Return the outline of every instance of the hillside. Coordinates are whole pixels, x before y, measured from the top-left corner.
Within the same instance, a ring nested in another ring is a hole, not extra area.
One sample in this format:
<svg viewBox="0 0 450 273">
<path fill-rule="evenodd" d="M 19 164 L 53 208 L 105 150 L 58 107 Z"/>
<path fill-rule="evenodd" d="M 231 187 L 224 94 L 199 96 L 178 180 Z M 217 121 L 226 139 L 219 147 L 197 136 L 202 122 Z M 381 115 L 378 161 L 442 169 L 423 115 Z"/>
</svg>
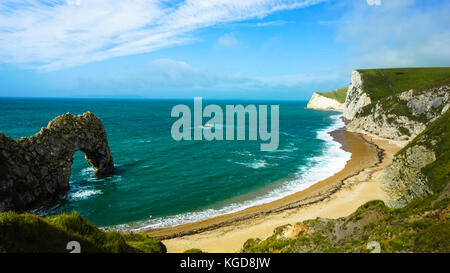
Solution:
<svg viewBox="0 0 450 273">
<path fill-rule="evenodd" d="M 416 198 L 424 198 L 431 194 L 441 192 L 447 185 L 450 180 L 450 112 L 448 111 L 431 124 L 411 142 L 396 154 L 391 165 L 384 170 L 383 181 L 383 187 L 394 200 L 387 202 L 390 207 L 400 207 L 404 206 Z"/>
<path fill-rule="evenodd" d="M 450 68 L 400 68 L 398 69 L 383 69 L 355 70 L 352 74 L 352 81 L 348 92 L 344 110 L 344 116 L 349 122 L 347 127 L 350 131 L 397 141 L 399 145 L 404 145 L 415 137 L 426 128 L 429 123 L 433 121 L 448 110 L 450 106 Z"/>
<path fill-rule="evenodd" d="M 380 100 L 375 103 L 372 103 L 361 108 L 347 126 L 350 131 L 366 134 L 402 142 L 401 145 L 404 145 L 411 140 L 426 128 L 429 123 L 433 121 L 448 110 L 450 106 L 450 84 L 435 87 L 409 90 Z"/>
<path fill-rule="evenodd" d="M 327 92 L 316 92 L 321 95 L 335 100 L 339 102 L 340 103 L 344 103 L 345 101 L 348 87 L 343 87 L 345 88 L 340 88 L 333 91 Z"/>
<path fill-rule="evenodd" d="M 361 69 L 352 71 L 351 83 L 348 89 L 344 111 L 344 117 L 348 120 L 352 120 L 359 110 L 365 106 L 391 96 L 414 89 L 417 91 L 425 89 L 430 89 L 450 84 L 450 67 L 437 67 L 433 68 L 403 68 L 381 69 Z"/>
<path fill-rule="evenodd" d="M 13 212 L 0 213 L 0 253 L 67 253 L 71 251 L 66 249 L 67 243 L 71 241 L 76 241 L 80 243 L 82 253 L 162 253 L 166 252 L 165 246 L 158 240 L 149 238 L 144 234 L 139 233 L 133 234 L 123 234 L 112 231 L 105 232 L 94 226 L 75 212 L 70 214 L 62 214 L 54 216 L 42 217 L 27 213 L 20 214 Z"/>
<path fill-rule="evenodd" d="M 390 209 L 381 201 L 371 201 L 362 206 L 354 213 L 346 217 L 335 219 L 328 219 L 320 218 L 305 221 L 292 225 L 281 226 L 274 231 L 273 235 L 264 240 L 256 239 L 249 239 L 244 245 L 241 251 L 247 253 L 276 253 L 281 252 L 285 253 L 326 252 L 368 252 L 372 251 L 371 245 L 379 243 L 381 252 L 442 252 L 446 253 L 450 251 L 450 243 L 449 198 L 437 201 L 438 196 L 434 195 L 426 199 L 417 200 L 406 207 L 401 209 Z"/>
<path fill-rule="evenodd" d="M 307 252 L 368 252 L 379 242 L 381 252 L 450 252 L 450 188 L 449 184 L 450 178 L 450 112 L 442 104 L 449 94 L 448 89 L 437 86 L 399 94 L 380 100 L 391 105 L 391 108 L 386 108 L 390 118 L 395 119 L 397 131 L 401 131 L 406 119 L 402 118 L 407 108 L 417 102 L 441 102 L 431 104 L 431 108 L 425 110 L 416 117 L 428 126 L 394 156 L 392 164 L 384 169 L 381 178 L 383 187 L 393 199 L 386 202 L 378 201 L 368 202 L 351 215 L 337 219 L 327 219 L 319 218 L 277 228 L 271 236 L 265 240 L 249 239 L 242 248 L 242 252 L 286 252 L 290 253 Z M 407 99 L 404 104 L 393 98 L 397 98 L 402 95 Z M 404 111 L 393 111 L 402 107 Z M 379 108 L 375 111 L 384 111 Z"/>
<path fill-rule="evenodd" d="M 363 85 L 362 86 L 365 91 L 369 96 L 372 102 L 374 102 L 383 98 L 412 89 L 420 89 L 426 87 L 441 85 L 446 83 L 450 83 L 450 67 L 433 67 L 429 68 L 402 68 L 380 69 L 362 69 L 356 70 L 362 74 Z"/>
</svg>

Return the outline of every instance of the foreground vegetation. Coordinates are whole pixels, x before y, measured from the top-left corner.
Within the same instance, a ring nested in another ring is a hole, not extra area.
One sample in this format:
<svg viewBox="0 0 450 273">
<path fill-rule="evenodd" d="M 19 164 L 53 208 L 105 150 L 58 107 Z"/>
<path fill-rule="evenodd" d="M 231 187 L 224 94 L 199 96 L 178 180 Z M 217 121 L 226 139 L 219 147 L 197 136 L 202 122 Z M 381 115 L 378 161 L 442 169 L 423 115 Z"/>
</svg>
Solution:
<svg viewBox="0 0 450 273">
<path fill-rule="evenodd" d="M 430 68 L 404 68 L 382 69 L 362 69 L 358 70 L 362 75 L 364 91 L 368 94 L 372 102 L 375 102 L 383 98 L 391 96 L 414 88 L 418 90 L 422 88 L 442 85 L 450 82 L 450 67 L 434 67 Z"/>
<path fill-rule="evenodd" d="M 349 87 L 343 87 L 345 88 L 340 88 L 333 91 L 327 92 L 318 92 L 318 94 L 322 95 L 322 96 L 330 98 L 335 100 L 339 102 L 340 103 L 345 103 L 346 96 L 348 88 Z"/>
<path fill-rule="evenodd" d="M 62 214 L 54 216 L 40 217 L 33 214 L 25 213 L 20 214 L 13 212 L 0 213 L 0 252 L 9 253 L 67 253 L 71 251 L 66 249 L 67 242 L 74 241 L 79 242 L 83 253 L 162 253 L 166 252 L 165 246 L 158 240 L 150 238 L 141 233 L 133 234 L 123 234 L 113 231 L 104 231 L 91 224 L 85 219 L 75 212 L 68 214 Z"/>
<path fill-rule="evenodd" d="M 336 219 L 327 219 L 319 218 L 298 223 L 293 226 L 289 225 L 280 227 L 275 230 L 272 236 L 264 240 L 256 239 L 250 239 L 244 244 L 242 252 L 253 253 L 281 252 L 286 253 L 315 252 L 370 252 L 369 242 L 374 241 L 380 244 L 382 252 L 450 252 L 450 224 L 449 220 L 450 198 L 439 199 L 437 194 L 424 199 L 414 201 L 404 208 L 398 209 L 390 209 L 381 201 L 371 201 L 362 206 L 354 213 L 347 217 Z"/>
</svg>

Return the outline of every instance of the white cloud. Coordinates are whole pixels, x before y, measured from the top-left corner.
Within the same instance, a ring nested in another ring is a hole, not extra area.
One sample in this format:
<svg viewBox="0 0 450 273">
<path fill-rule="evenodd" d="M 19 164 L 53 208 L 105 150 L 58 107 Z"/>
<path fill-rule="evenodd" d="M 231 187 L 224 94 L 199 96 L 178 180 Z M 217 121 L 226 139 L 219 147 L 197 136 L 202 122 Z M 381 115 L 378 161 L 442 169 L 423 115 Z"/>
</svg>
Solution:
<svg viewBox="0 0 450 273">
<path fill-rule="evenodd" d="M 114 57 L 147 52 L 188 42 L 195 39 L 189 35 L 194 30 L 211 26 L 221 23 L 226 23 L 253 18 L 262 18 L 271 13 L 283 10 L 307 7 L 325 1 L 323 0 L 250 0 L 245 1 L 233 0 L 120 0 L 82 0 L 1 0 L 0 5 L 0 62 L 26 65 L 35 68 L 54 70 L 86 63 L 103 60 Z"/>
<path fill-rule="evenodd" d="M 346 13 L 337 23 L 340 40 L 349 44 L 349 55 L 355 57 L 350 62 L 351 68 L 380 67 L 430 66 L 450 66 L 450 31 L 448 27 L 450 23 L 450 2 L 443 2 L 439 5 L 426 8 L 418 8 L 415 0 L 391 0 L 383 2 L 376 10 L 358 1 L 354 6 L 350 7 Z"/>
<path fill-rule="evenodd" d="M 217 92 L 236 90 L 258 91 L 268 89 L 301 88 L 304 84 L 321 83 L 339 81 L 344 76 L 338 71 L 328 71 L 324 73 L 297 74 L 266 77 L 253 77 L 240 74 L 224 75 L 218 75 L 201 71 L 191 66 L 185 62 L 171 59 L 158 59 L 153 61 L 149 65 L 149 69 L 146 73 L 141 74 L 143 78 L 139 80 L 144 86 L 151 86 L 157 89 L 166 90 L 183 90 L 188 91 L 193 90 L 210 92 L 212 87 L 216 93 Z"/>
<path fill-rule="evenodd" d="M 80 6 L 81 4 L 81 0 L 67 0 L 67 3 L 69 6 L 72 5 Z"/>
<path fill-rule="evenodd" d="M 227 33 L 229 34 L 225 34 L 219 37 L 217 43 L 218 41 L 218 45 L 219 45 L 222 47 L 227 48 L 235 46 L 238 42 L 238 41 L 236 38 L 234 33 Z"/>
<path fill-rule="evenodd" d="M 275 21 L 262 22 L 256 23 L 257 28 L 258 27 L 262 27 L 275 26 L 281 26 L 289 23 L 293 23 L 291 22 L 281 20 L 277 20 Z"/>
<path fill-rule="evenodd" d="M 380 6 L 381 4 L 381 0 L 366 0 L 367 4 L 373 6 L 371 5 L 375 5 Z"/>
</svg>

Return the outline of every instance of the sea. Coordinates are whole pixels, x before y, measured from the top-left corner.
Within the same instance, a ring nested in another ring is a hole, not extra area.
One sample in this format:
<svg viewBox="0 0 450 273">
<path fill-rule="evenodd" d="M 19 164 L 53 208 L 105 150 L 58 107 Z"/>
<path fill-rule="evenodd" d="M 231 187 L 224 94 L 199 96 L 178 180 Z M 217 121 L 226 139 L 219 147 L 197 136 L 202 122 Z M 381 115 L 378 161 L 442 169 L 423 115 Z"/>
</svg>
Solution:
<svg viewBox="0 0 450 273">
<path fill-rule="evenodd" d="M 111 99 L 19 98 L 0 98 L 0 131 L 13 138 L 30 136 L 36 133 L 56 116 L 70 112 L 75 115 L 90 111 L 100 118 L 106 130 L 115 166 L 115 173 L 103 179 L 95 179 L 92 167 L 85 161 L 83 152 L 79 151 L 74 154 L 74 162 L 71 168 L 70 189 L 53 207 L 40 210 L 43 215 L 75 211 L 100 227 L 115 229 L 140 231 L 144 229 L 169 227 L 231 213 L 253 206 L 267 203 L 307 188 L 317 182 L 343 169 L 351 154 L 341 149 L 341 145 L 327 133 L 345 126 L 340 118 L 341 112 L 312 110 L 306 109 L 306 101 L 211 100 L 203 100 L 203 107 L 209 104 L 217 104 L 225 111 L 225 105 L 269 105 L 279 105 L 279 148 L 273 151 L 261 151 L 260 146 L 264 141 L 256 140 L 189 140 L 175 141 L 171 135 L 171 127 L 178 118 L 170 117 L 173 106 L 184 104 L 193 108 L 194 100 Z"/>
</svg>

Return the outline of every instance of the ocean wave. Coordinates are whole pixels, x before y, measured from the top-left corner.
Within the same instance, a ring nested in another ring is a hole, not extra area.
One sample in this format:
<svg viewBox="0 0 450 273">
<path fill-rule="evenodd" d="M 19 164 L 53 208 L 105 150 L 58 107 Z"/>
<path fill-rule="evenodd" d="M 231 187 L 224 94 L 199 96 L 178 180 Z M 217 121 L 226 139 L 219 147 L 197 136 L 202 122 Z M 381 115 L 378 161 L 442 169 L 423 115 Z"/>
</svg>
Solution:
<svg viewBox="0 0 450 273">
<path fill-rule="evenodd" d="M 152 141 L 153 140 L 145 139 L 143 139 L 141 140 L 136 141 L 139 143 L 151 143 Z"/>
<path fill-rule="evenodd" d="M 100 194 L 102 194 L 102 192 L 101 190 L 87 189 L 83 189 L 69 194 L 69 199 L 74 200 L 80 200 L 87 199 L 88 197 Z"/>
<path fill-rule="evenodd" d="M 83 168 L 81 171 L 82 176 L 83 175 L 92 176 L 94 174 L 94 170 L 93 167 L 90 166 L 90 167 Z"/>
<path fill-rule="evenodd" d="M 232 153 L 242 156 L 249 156 L 247 157 L 253 156 L 253 153 L 249 152 L 251 151 L 244 150 L 242 151 L 235 151 Z"/>
<path fill-rule="evenodd" d="M 352 154 L 341 149 L 341 144 L 333 140 L 329 133 L 345 126 L 345 123 L 340 119 L 340 115 L 331 116 L 333 123 L 328 127 L 322 130 L 317 131 L 317 138 L 325 141 L 325 145 L 322 155 L 310 158 L 306 165 L 299 167 L 299 171 L 295 174 L 295 178 L 288 181 L 278 188 L 272 190 L 257 198 L 240 202 L 236 202 L 219 208 L 214 208 L 184 213 L 176 215 L 150 219 L 143 221 L 113 226 L 112 229 L 127 230 L 137 232 L 148 229 L 152 229 L 170 227 L 188 223 L 195 222 L 222 215 L 236 212 L 250 207 L 264 204 L 281 198 L 296 192 L 303 190 L 320 181 L 333 175 L 343 169 L 350 158 Z M 258 167 L 262 166 L 260 161 L 259 165 L 253 165 Z"/>
<path fill-rule="evenodd" d="M 243 165 L 250 168 L 257 169 L 266 167 L 268 165 L 266 161 L 264 160 L 256 160 L 253 162 L 248 163 L 234 162 L 237 164 Z"/>
<path fill-rule="evenodd" d="M 298 147 L 295 147 L 295 143 L 291 142 L 289 142 L 286 146 L 285 148 L 281 149 L 274 150 L 270 151 L 267 152 L 272 153 L 278 153 L 282 152 L 281 153 L 285 152 L 286 153 L 290 153 L 298 150 Z"/>
</svg>

